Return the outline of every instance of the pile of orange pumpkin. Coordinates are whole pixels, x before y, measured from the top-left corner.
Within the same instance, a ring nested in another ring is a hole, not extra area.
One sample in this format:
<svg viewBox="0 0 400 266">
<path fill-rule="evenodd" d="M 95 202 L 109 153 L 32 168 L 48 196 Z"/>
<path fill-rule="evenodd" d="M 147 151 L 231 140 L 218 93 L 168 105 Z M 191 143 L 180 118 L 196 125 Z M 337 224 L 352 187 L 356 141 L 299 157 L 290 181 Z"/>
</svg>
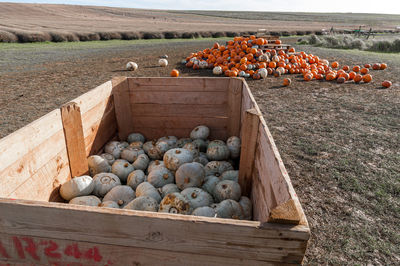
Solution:
<svg viewBox="0 0 400 266">
<path fill-rule="evenodd" d="M 310 81 L 314 79 L 319 80 L 337 81 L 339 84 L 353 79 L 355 83 L 363 82 L 367 83 L 372 81 L 372 75 L 368 73 L 371 68 L 375 70 L 382 70 L 387 68 L 386 63 L 365 64 L 364 67 L 354 66 L 351 70 L 349 66 L 343 66 L 340 70 L 338 61 L 331 64 L 325 59 L 321 59 L 317 56 L 303 52 L 296 52 L 294 48 L 291 48 L 286 52 L 282 50 L 269 49 L 264 52 L 260 47 L 268 42 L 268 40 L 253 35 L 249 37 L 236 37 L 223 45 L 215 43 L 212 48 L 208 48 L 189 55 L 183 62 L 187 67 L 195 70 L 207 68 L 213 69 L 214 75 L 223 75 L 231 77 L 241 77 L 257 79 L 264 78 L 269 75 L 280 76 L 284 74 L 302 74 L 305 81 Z M 281 44 L 281 40 L 274 40 L 275 44 Z M 286 79 L 283 85 L 291 84 Z M 388 85 L 385 80 L 383 86 Z"/>
</svg>

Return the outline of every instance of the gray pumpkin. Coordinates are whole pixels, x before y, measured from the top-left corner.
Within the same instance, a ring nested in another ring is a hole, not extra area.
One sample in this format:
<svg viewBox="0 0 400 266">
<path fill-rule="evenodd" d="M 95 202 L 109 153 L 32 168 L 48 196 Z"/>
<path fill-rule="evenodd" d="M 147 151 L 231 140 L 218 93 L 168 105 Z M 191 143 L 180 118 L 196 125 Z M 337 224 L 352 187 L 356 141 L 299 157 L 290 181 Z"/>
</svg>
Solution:
<svg viewBox="0 0 400 266">
<path fill-rule="evenodd" d="M 236 137 L 237 136 L 233 136 L 229 138 L 228 138 L 227 142 L 227 146 L 230 152 L 230 158 L 235 159 L 239 158 L 240 154 L 241 147 L 241 143 L 240 138 Z"/>
<path fill-rule="evenodd" d="M 127 140 L 128 143 L 139 142 L 145 143 L 143 142 L 145 142 L 145 138 L 142 134 L 138 133 L 132 133 L 128 135 Z"/>
<path fill-rule="evenodd" d="M 113 155 L 108 153 L 102 153 L 104 154 L 99 155 L 107 161 L 110 166 L 115 162 L 115 159 Z"/>
<path fill-rule="evenodd" d="M 113 188 L 104 196 L 103 201 L 113 201 L 115 202 L 122 208 L 135 198 L 135 192 L 130 186 L 124 185 L 119 185 L 121 186 L 116 186 Z"/>
<path fill-rule="evenodd" d="M 127 161 L 122 159 L 117 159 L 112 166 L 111 172 L 118 176 L 119 178 L 122 182 L 126 182 L 127 180 L 128 175 L 133 171 L 135 170 L 133 166 Z"/>
<path fill-rule="evenodd" d="M 196 162 L 200 163 L 204 166 L 209 162 L 205 153 L 201 152 L 200 152 L 198 157 L 195 157 L 193 161 Z"/>
<path fill-rule="evenodd" d="M 159 141 L 157 141 L 156 146 L 155 144 L 158 153 L 161 158 L 165 153 L 167 151 L 172 148 L 170 146 L 170 145 L 167 141 L 163 140 Z"/>
<path fill-rule="evenodd" d="M 164 161 L 160 160 L 153 160 L 155 161 L 150 161 L 149 166 L 148 164 L 147 172 L 149 173 L 154 169 L 160 166 L 163 167 L 165 167 Z"/>
<path fill-rule="evenodd" d="M 212 195 L 213 195 L 214 191 L 215 188 L 217 184 L 221 181 L 218 176 L 213 175 L 209 175 L 211 176 L 206 176 L 206 177 L 202 186 L 202 189 L 206 191 Z"/>
<path fill-rule="evenodd" d="M 148 196 L 154 198 L 158 203 L 161 201 L 161 197 L 158 191 L 154 186 L 147 182 L 142 182 L 144 183 L 139 184 L 136 189 L 136 195 L 137 197 L 144 196 Z"/>
<path fill-rule="evenodd" d="M 192 142 L 190 143 L 186 143 L 183 147 L 183 149 L 189 150 L 192 154 L 193 158 L 195 158 L 199 156 L 199 150 L 197 146 L 193 143 Z"/>
<path fill-rule="evenodd" d="M 164 155 L 164 156 L 163 160 L 165 165 L 168 169 L 172 171 L 176 171 L 181 165 L 185 163 L 189 163 L 193 161 L 193 156 L 191 152 L 185 149 L 181 148 L 176 148 L 174 149 L 168 150 Z"/>
<path fill-rule="evenodd" d="M 201 125 L 196 127 L 191 131 L 190 136 L 190 138 L 194 140 L 195 139 L 201 139 L 206 140 L 208 137 L 210 133 L 210 129 L 206 126 L 205 125 Z"/>
<path fill-rule="evenodd" d="M 155 141 L 148 141 L 143 144 L 143 149 L 148 156 L 153 160 L 161 160 L 162 158 L 161 152 L 160 151 L 157 147 L 156 144 L 158 143 Z"/>
<path fill-rule="evenodd" d="M 238 182 L 239 175 L 239 171 L 237 170 L 229 170 L 224 172 L 223 172 L 221 176 L 220 177 L 221 180 L 231 180 L 235 182 Z"/>
<path fill-rule="evenodd" d="M 137 158 L 132 164 L 135 169 L 143 170 L 143 172 L 147 168 L 150 161 L 147 155 L 145 154 L 140 154 Z"/>
<path fill-rule="evenodd" d="M 99 174 L 98 174 L 93 177 L 94 187 L 92 194 L 93 194 L 99 197 L 104 197 L 104 195 L 108 193 L 112 188 L 116 186 L 121 185 L 121 182 L 119 178 L 115 174 L 111 173 L 101 173 Z"/>
<path fill-rule="evenodd" d="M 88 196 L 84 196 L 76 197 L 70 200 L 69 203 L 70 204 L 80 205 L 91 206 L 96 206 L 96 207 L 100 205 L 101 204 L 101 200 L 97 197 L 92 195 Z"/>
<path fill-rule="evenodd" d="M 94 183 L 92 177 L 85 175 L 81 176 L 79 176 L 71 179 L 61 185 L 60 190 L 60 194 L 62 198 L 66 200 L 70 200 L 73 198 L 81 196 L 86 196 L 93 192 L 94 187 Z"/>
<path fill-rule="evenodd" d="M 125 141 L 121 141 L 118 146 L 119 146 L 121 150 L 122 150 L 129 147 L 129 143 Z"/>
<path fill-rule="evenodd" d="M 232 165 L 229 162 L 225 161 L 211 161 L 204 167 L 205 173 L 206 171 L 206 176 L 211 175 L 221 176 L 223 172 L 234 169 Z"/>
<path fill-rule="evenodd" d="M 114 158 L 119 159 L 122 150 L 120 146 L 120 142 L 116 141 L 111 141 L 106 144 L 104 149 L 106 153 L 108 153 L 114 156 Z"/>
<path fill-rule="evenodd" d="M 183 148 L 183 146 L 187 143 L 193 142 L 192 141 L 192 139 L 188 138 L 182 138 L 178 140 L 176 144 L 177 148 Z"/>
<path fill-rule="evenodd" d="M 216 214 L 215 209 L 208 206 L 205 206 L 197 208 L 192 212 L 191 216 L 192 215 L 196 216 L 211 217 L 215 217 Z"/>
<path fill-rule="evenodd" d="M 209 143 L 206 154 L 207 154 L 207 158 L 212 161 L 219 161 L 226 160 L 229 158 L 230 154 L 230 152 L 227 145 L 223 141 L 219 140 L 214 140 Z"/>
<path fill-rule="evenodd" d="M 205 140 L 201 139 L 196 139 L 192 141 L 192 144 L 194 144 L 200 152 L 206 152 L 208 145 L 208 144 Z"/>
<path fill-rule="evenodd" d="M 183 190 L 184 189 L 190 187 L 201 187 L 204 181 L 205 175 L 204 166 L 199 163 L 193 162 L 191 163 L 186 163 L 181 165 L 178 169 L 175 174 L 175 181 L 179 189 Z"/>
<path fill-rule="evenodd" d="M 136 190 L 137 186 L 141 183 L 144 182 L 146 177 L 143 171 L 141 170 L 133 170 L 128 176 L 127 181 L 127 185 Z"/>
<path fill-rule="evenodd" d="M 179 194 L 180 190 L 177 186 L 176 184 L 170 183 L 171 184 L 167 184 L 162 187 L 160 192 L 163 199 L 167 194 L 178 192 Z"/>
<path fill-rule="evenodd" d="M 144 143 L 140 141 L 136 141 L 129 144 L 130 149 L 131 148 L 138 149 L 142 149 Z"/>
<path fill-rule="evenodd" d="M 151 184 L 156 188 L 160 188 L 167 184 L 172 183 L 174 183 L 174 176 L 171 172 L 171 171 L 164 167 L 157 167 L 157 168 L 153 170 L 148 174 L 147 181 L 148 182 Z"/>
<path fill-rule="evenodd" d="M 144 150 L 140 149 L 138 149 L 129 147 L 124 149 L 123 149 L 121 153 L 120 158 L 125 160 L 129 162 L 130 163 L 132 163 L 137 160 L 138 156 L 142 154 L 145 154 Z"/>
<path fill-rule="evenodd" d="M 247 197 L 246 196 L 242 196 L 239 201 L 240 206 L 241 205 L 244 216 L 244 219 L 249 220 L 253 219 L 252 218 L 252 204 L 251 200 Z"/>
<path fill-rule="evenodd" d="M 239 184 L 238 183 L 231 180 L 223 180 L 218 183 L 215 188 L 213 192 L 214 199 L 218 202 L 220 202 L 227 199 L 231 199 L 236 201 L 240 201 L 239 200 L 241 196 L 241 189 Z"/>
<path fill-rule="evenodd" d="M 239 203 L 233 200 L 229 199 L 228 199 L 221 202 L 214 207 L 215 211 L 217 215 L 217 218 L 242 219 L 244 219 L 242 208 Z"/>
<path fill-rule="evenodd" d="M 191 207 L 188 201 L 184 196 L 179 193 L 170 193 L 164 197 L 159 206 L 159 212 L 169 213 L 182 214 L 190 214 L 192 211 Z"/>
<path fill-rule="evenodd" d="M 134 210 L 143 211 L 148 211 L 157 212 L 159 207 L 159 205 L 157 201 L 153 198 L 148 196 L 142 196 L 138 197 L 133 200 L 124 207 L 124 209 Z"/>
<path fill-rule="evenodd" d="M 119 204 L 113 201 L 103 201 L 99 206 L 99 207 L 110 208 L 118 208 L 119 210 L 120 206 L 118 205 Z"/>
<path fill-rule="evenodd" d="M 167 137 L 163 137 L 157 140 L 160 141 L 164 141 L 168 143 L 169 147 L 169 149 L 175 148 L 177 147 L 177 143 L 178 139 L 174 136 L 165 136 Z"/>
<path fill-rule="evenodd" d="M 214 201 L 211 195 L 205 191 L 199 188 L 191 187 L 185 189 L 180 193 L 189 201 L 189 205 L 190 203 L 192 209 L 196 209 L 197 208 L 211 205 Z"/>
<path fill-rule="evenodd" d="M 111 172 L 111 167 L 108 162 L 107 160 L 100 156 L 96 155 L 93 155 L 88 157 L 88 162 L 89 172 L 91 176 L 93 176 L 99 173 Z"/>
</svg>

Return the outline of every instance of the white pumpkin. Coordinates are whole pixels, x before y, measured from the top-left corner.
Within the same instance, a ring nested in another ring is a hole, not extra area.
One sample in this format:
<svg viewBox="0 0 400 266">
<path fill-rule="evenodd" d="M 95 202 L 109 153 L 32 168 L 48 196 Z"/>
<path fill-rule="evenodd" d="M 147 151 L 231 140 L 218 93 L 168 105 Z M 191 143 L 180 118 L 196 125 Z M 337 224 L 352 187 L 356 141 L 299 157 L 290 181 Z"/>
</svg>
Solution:
<svg viewBox="0 0 400 266">
<path fill-rule="evenodd" d="M 84 196 L 76 197 L 70 200 L 69 203 L 70 204 L 80 205 L 93 206 L 98 206 L 101 204 L 101 200 L 97 197 L 92 195 L 88 196 Z"/>
<path fill-rule="evenodd" d="M 265 79 L 268 75 L 268 73 L 266 69 L 264 68 L 262 68 L 258 70 L 259 75 L 260 73 L 261 78 Z"/>
<path fill-rule="evenodd" d="M 219 66 L 217 66 L 213 68 L 213 74 L 216 75 L 222 75 L 222 71 L 223 72 L 221 67 Z"/>
<path fill-rule="evenodd" d="M 93 176 L 99 173 L 104 173 L 109 172 L 111 171 L 111 167 L 108 161 L 102 157 L 98 155 L 93 155 L 88 157 L 88 162 L 89 172 L 91 176 Z"/>
<path fill-rule="evenodd" d="M 168 63 L 167 59 L 161 58 L 163 59 L 159 59 L 158 64 L 159 62 L 159 66 L 164 67 L 165 67 L 169 64 Z"/>
<path fill-rule="evenodd" d="M 94 183 L 92 177 L 85 175 L 83 176 L 79 176 L 69 180 L 62 185 L 61 184 L 60 190 L 60 194 L 62 198 L 66 200 L 70 200 L 73 198 L 81 196 L 86 196 L 90 194 L 93 190 L 94 188 Z"/>
<path fill-rule="evenodd" d="M 128 62 L 126 66 L 126 69 L 129 71 L 136 71 L 138 68 L 138 64 L 134 62 Z"/>
<path fill-rule="evenodd" d="M 104 197 L 103 200 L 104 202 L 109 201 L 113 201 L 115 202 L 122 208 L 128 204 L 130 202 L 135 199 L 136 195 L 135 196 L 135 192 L 130 186 L 124 185 L 114 186 Z"/>
<path fill-rule="evenodd" d="M 208 67 L 208 63 L 205 61 L 203 60 L 199 62 L 199 67 L 202 69 L 204 69 Z"/>
</svg>

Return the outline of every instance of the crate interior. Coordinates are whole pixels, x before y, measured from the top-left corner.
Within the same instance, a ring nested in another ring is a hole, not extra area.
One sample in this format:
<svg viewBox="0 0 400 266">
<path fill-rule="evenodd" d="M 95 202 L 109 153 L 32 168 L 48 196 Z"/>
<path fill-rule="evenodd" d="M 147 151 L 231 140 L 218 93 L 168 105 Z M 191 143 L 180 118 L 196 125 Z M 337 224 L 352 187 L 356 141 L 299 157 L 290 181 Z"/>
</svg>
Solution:
<svg viewBox="0 0 400 266">
<path fill-rule="evenodd" d="M 130 132 L 140 132 L 148 139 L 153 139 L 168 135 L 173 135 L 179 138 L 189 136 L 191 130 L 196 126 L 202 124 L 209 126 L 211 132 L 210 139 L 220 139 L 225 140 L 230 136 L 239 136 L 246 109 L 258 109 L 249 91 L 240 79 L 210 78 L 189 78 L 185 79 L 163 78 L 120 78 L 108 82 L 73 100 L 80 108 L 85 152 L 87 156 L 100 153 L 105 143 L 113 139 L 125 139 Z M 71 177 L 68 155 L 64 133 L 62 116 L 60 110 L 55 110 L 37 120 L 0 141 L 0 197 L 44 201 L 63 201 L 60 197 L 58 191 L 60 185 Z M 288 178 L 280 159 L 273 156 L 276 148 L 266 134 L 257 134 L 257 150 L 254 156 L 256 160 L 252 167 L 252 187 L 250 195 L 254 206 L 254 219 L 260 221 L 267 221 L 272 209 L 291 200 L 294 194 L 289 179 L 289 187 L 286 182 Z M 256 130 L 266 132 L 265 123 L 260 123 Z"/>
</svg>

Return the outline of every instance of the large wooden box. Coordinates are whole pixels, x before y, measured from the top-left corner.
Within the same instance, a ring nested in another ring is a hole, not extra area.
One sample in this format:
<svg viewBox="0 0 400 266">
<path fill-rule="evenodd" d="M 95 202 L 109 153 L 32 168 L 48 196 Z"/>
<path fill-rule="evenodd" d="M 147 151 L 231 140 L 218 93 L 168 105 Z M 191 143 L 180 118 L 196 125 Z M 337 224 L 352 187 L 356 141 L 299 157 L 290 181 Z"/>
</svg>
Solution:
<svg viewBox="0 0 400 266">
<path fill-rule="evenodd" d="M 309 227 L 300 204 L 273 140 L 257 105 L 245 81 L 237 78 L 126 78 L 121 77 L 105 83 L 4 138 L 0 140 L 0 264 L 43 265 L 234 265 L 301 264 L 304 256 L 310 234 Z M 87 156 L 101 152 L 104 144 L 113 139 L 125 139 L 130 132 L 140 132 L 150 139 L 168 135 L 186 137 L 195 126 L 203 123 L 211 128 L 211 139 L 224 139 L 233 135 L 242 136 L 242 146 L 240 168 L 240 183 L 244 192 L 250 196 L 254 205 L 253 221 L 199 217 L 70 205 L 63 203 L 58 191 L 61 184 L 72 177 L 87 172 Z"/>
</svg>

